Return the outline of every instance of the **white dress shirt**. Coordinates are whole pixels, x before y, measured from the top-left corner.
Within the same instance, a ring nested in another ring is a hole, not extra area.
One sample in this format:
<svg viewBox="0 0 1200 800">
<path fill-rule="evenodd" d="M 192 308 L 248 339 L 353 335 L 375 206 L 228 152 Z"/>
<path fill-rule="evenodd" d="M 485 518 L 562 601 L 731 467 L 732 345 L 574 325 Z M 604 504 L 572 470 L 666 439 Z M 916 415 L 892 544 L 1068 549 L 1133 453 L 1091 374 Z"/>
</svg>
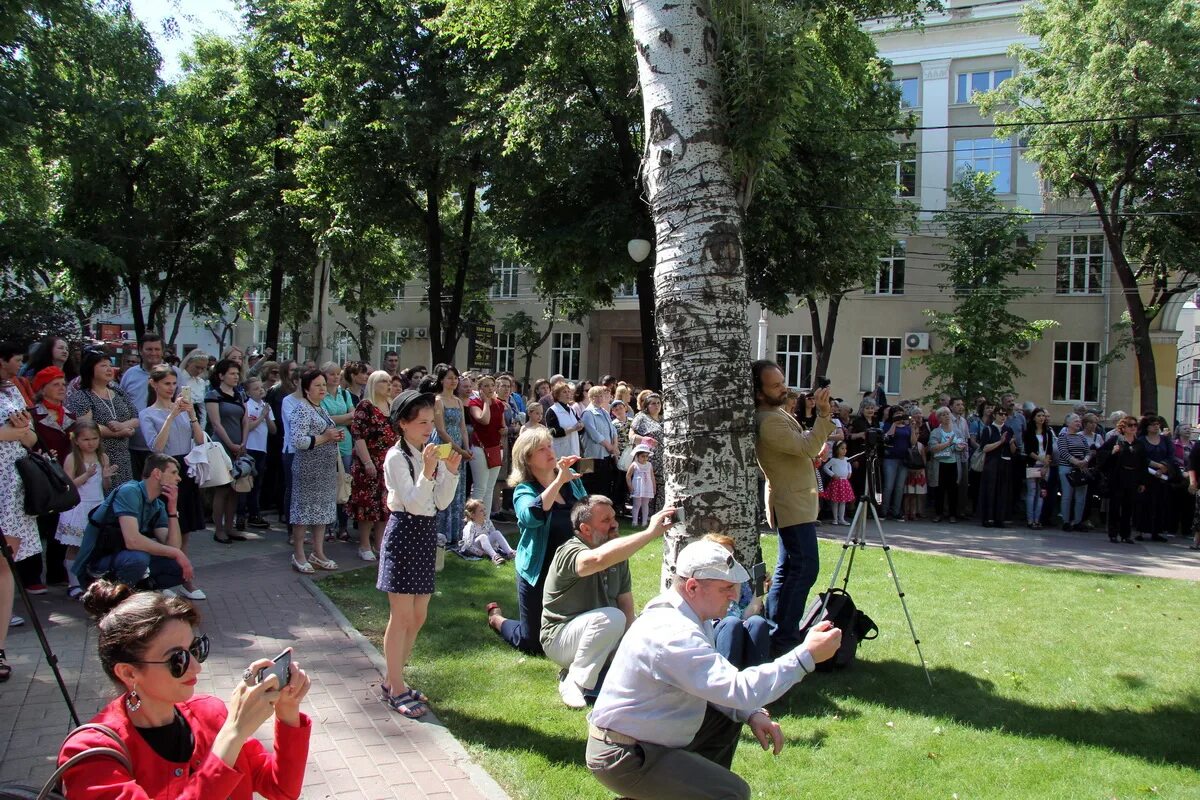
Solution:
<svg viewBox="0 0 1200 800">
<path fill-rule="evenodd" d="M 767 704 L 776 700 L 816 668 L 811 655 L 802 648 L 794 649 L 774 661 L 740 671 L 716 651 L 712 621 L 701 621 L 685 599 L 676 591 L 669 590 L 650 601 L 622 639 L 589 720 L 592 724 L 643 741 L 670 747 L 683 747 L 693 740 L 701 725 L 709 702 L 737 721 L 743 722 Z"/>
<path fill-rule="evenodd" d="M 425 478 L 423 460 L 420 450 L 413 448 L 414 455 L 407 455 L 399 442 L 389 449 L 384 460 L 384 478 L 387 491 L 387 507 L 392 511 L 405 511 L 414 515 L 434 517 L 438 510 L 448 507 L 453 499 L 459 476 L 450 472 L 443 462 L 438 463 L 433 481 Z M 411 478 L 416 475 L 415 485 Z"/>
</svg>

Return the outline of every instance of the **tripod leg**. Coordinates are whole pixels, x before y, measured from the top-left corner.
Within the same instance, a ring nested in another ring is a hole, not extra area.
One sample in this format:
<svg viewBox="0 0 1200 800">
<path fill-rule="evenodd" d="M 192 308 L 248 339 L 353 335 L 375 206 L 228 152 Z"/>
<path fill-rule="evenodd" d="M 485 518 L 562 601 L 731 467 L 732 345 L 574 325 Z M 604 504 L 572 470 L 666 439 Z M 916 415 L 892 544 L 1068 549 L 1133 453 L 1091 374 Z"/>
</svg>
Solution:
<svg viewBox="0 0 1200 800">
<path fill-rule="evenodd" d="M 29 616 L 29 621 L 37 635 L 47 661 L 55 677 L 68 709 L 71 721 L 75 727 L 79 726 L 80 722 L 69 691 L 58 667 L 58 659 L 51 649 L 34 606 L 22 582 L 17 579 L 14 553 L 0 530 L 0 549 L 7 564 L 9 571 L 20 594 Z"/>
<path fill-rule="evenodd" d="M 892 556 L 879 519 L 877 513 L 873 513 L 875 525 L 897 592 L 912 638 L 928 682 L 932 688 L 932 680 L 920 646 L 920 641 L 915 631 L 915 627 L 905 599 L 905 594 L 901 586 Z"/>
</svg>

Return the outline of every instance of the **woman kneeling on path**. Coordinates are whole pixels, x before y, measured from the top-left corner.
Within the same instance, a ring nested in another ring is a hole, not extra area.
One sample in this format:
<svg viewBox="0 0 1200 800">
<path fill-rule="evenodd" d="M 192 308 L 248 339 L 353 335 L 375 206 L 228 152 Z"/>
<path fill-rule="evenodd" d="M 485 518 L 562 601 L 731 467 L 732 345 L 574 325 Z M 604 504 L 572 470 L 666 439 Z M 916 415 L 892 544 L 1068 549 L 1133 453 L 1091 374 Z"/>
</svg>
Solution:
<svg viewBox="0 0 1200 800">
<path fill-rule="evenodd" d="M 380 551 L 377 588 L 388 595 L 390 613 L 384 636 L 384 648 L 387 665 L 387 682 L 381 686 L 383 701 L 398 713 L 410 718 L 419 718 L 427 712 L 428 697 L 405 684 L 404 668 L 411 656 L 416 637 L 425 621 L 430 598 L 434 591 L 437 542 L 436 512 L 447 507 L 454 497 L 459 478 L 458 471 L 463 456 L 454 451 L 440 464 L 437 445 L 428 443 L 434 427 L 434 395 L 405 389 L 392 403 L 391 420 L 401 437 L 384 458 L 384 477 L 390 514 Z"/>
<path fill-rule="evenodd" d="M 290 665 L 288 684 L 281 688 L 275 674 L 258 683 L 255 676 L 273 663 L 264 658 L 251 663 L 227 703 L 208 695 L 196 696 L 194 687 L 209 650 L 209 638 L 196 632 L 199 615 L 189 601 L 152 592 L 135 593 L 129 586 L 101 580 L 92 584 L 83 600 L 85 608 L 98 619 L 99 659 L 106 674 L 124 692 L 90 721 L 114 730 L 130 756 L 132 771 L 110 758 L 90 757 L 66 771 L 63 781 L 64 794 L 72 798 L 216 797 L 249 800 L 255 793 L 271 799 L 300 798 L 313 723 L 298 709 L 311 683 L 297 662 Z M 115 743 L 100 730 L 87 730 L 69 738 L 59 753 L 59 764 L 92 747 L 112 747 Z M 251 736 L 272 714 L 275 718 L 273 753 Z"/>
</svg>

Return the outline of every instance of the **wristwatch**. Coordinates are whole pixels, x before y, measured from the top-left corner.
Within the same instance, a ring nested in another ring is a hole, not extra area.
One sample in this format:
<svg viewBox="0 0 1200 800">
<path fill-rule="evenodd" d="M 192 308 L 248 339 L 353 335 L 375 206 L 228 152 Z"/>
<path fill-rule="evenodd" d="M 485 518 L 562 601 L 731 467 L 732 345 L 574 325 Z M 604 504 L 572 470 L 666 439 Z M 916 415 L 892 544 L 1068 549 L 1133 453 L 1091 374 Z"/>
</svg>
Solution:
<svg viewBox="0 0 1200 800">
<path fill-rule="evenodd" d="M 172 518 L 176 518 L 176 520 L 179 516 L 179 514 L 177 513 L 168 513 L 167 517 Z"/>
</svg>

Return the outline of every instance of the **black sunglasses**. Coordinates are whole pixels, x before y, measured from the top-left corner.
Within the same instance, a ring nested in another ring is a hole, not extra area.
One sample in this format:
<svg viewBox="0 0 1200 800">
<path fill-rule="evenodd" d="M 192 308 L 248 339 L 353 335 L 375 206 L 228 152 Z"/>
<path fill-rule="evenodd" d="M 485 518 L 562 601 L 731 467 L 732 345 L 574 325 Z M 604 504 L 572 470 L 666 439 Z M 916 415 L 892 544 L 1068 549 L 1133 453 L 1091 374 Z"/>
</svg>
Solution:
<svg viewBox="0 0 1200 800">
<path fill-rule="evenodd" d="M 210 643 L 208 635 L 202 635 L 193 640 L 188 648 L 173 651 L 167 659 L 159 661 L 135 661 L 129 663 L 144 664 L 167 664 L 170 673 L 173 678 L 182 678 L 187 672 L 190 666 L 191 659 L 195 658 L 198 663 L 204 663 L 209 655 Z"/>
</svg>

